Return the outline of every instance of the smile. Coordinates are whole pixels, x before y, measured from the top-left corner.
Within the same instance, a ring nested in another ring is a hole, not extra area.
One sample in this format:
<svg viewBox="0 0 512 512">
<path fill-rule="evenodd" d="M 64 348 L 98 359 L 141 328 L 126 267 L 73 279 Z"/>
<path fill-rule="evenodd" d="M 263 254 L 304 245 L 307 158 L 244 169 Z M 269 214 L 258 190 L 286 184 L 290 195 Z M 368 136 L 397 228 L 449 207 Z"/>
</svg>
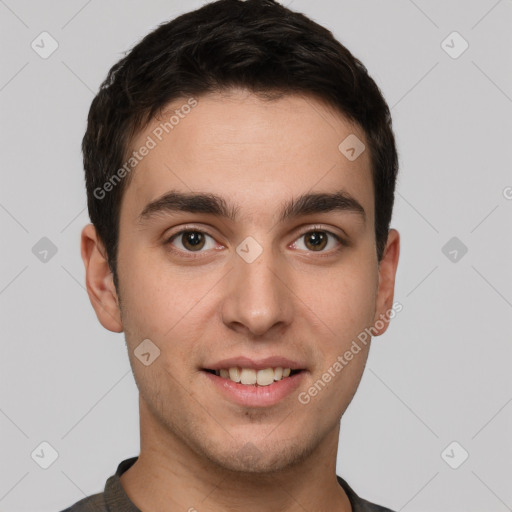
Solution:
<svg viewBox="0 0 512 512">
<path fill-rule="evenodd" d="M 274 368 L 267 368 L 258 370 L 251 368 L 230 367 L 232 368 L 224 368 L 217 370 L 206 370 L 224 379 L 227 379 L 233 382 L 251 386 L 268 386 L 276 382 L 287 378 L 299 372 L 301 370 L 293 370 L 289 368 L 278 367 Z"/>
</svg>

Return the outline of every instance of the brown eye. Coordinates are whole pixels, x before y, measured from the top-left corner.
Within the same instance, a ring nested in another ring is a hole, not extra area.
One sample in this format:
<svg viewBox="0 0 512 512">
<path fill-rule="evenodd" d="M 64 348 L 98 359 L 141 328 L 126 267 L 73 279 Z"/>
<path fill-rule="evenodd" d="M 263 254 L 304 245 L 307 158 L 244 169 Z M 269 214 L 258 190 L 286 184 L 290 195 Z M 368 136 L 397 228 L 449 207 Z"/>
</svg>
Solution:
<svg viewBox="0 0 512 512">
<path fill-rule="evenodd" d="M 328 238 L 325 232 L 319 231 L 314 231 L 308 233 L 304 235 L 305 240 L 306 240 L 305 244 L 308 250 L 316 251 L 320 251 L 324 249 L 328 242 Z"/>
<path fill-rule="evenodd" d="M 293 244 L 294 248 L 312 252 L 320 252 L 325 253 L 330 252 L 331 249 L 340 248 L 341 245 L 345 245 L 339 236 L 329 231 L 317 229 L 315 230 L 311 230 L 302 234 Z"/>
<path fill-rule="evenodd" d="M 201 231 L 195 230 L 183 230 L 172 236 L 167 242 L 183 252 L 205 252 L 201 249 L 210 249 L 215 247 L 215 241 L 211 236 Z M 208 245 L 208 239 L 211 239 L 209 248 Z"/>
<path fill-rule="evenodd" d="M 188 250 L 194 251 L 202 249 L 205 244 L 205 240 L 203 234 L 199 232 L 189 231 L 190 232 L 185 232 L 181 234 L 181 238 L 183 246 Z"/>
</svg>

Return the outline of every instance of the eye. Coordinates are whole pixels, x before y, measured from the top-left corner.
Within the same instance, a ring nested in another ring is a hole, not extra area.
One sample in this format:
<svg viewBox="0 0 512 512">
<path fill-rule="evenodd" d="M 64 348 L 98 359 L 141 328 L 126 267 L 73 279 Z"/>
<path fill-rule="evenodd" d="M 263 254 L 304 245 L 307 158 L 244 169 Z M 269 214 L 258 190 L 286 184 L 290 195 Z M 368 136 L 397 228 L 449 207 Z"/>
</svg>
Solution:
<svg viewBox="0 0 512 512">
<path fill-rule="evenodd" d="M 293 248 L 298 249 L 315 252 L 329 252 L 329 250 L 340 246 L 341 245 L 345 245 L 341 237 L 329 231 L 322 229 L 313 229 L 302 234 L 292 245 Z M 305 242 L 297 242 L 303 239 L 305 239 Z M 327 246 L 328 250 L 324 250 Z"/>
<path fill-rule="evenodd" d="M 188 228 L 190 229 L 184 229 L 172 235 L 165 243 L 171 246 L 173 251 L 189 257 L 193 257 L 193 253 L 200 254 L 217 247 L 217 243 L 212 236 L 201 230 Z M 314 228 L 300 235 L 298 239 L 290 246 L 294 249 L 298 249 L 312 252 L 327 253 L 334 249 L 339 248 L 346 245 L 343 239 L 339 236 L 327 230 L 319 228 Z"/>
<path fill-rule="evenodd" d="M 166 242 L 184 252 L 201 252 L 201 249 L 212 249 L 216 247 L 215 239 L 203 231 L 188 229 L 190 230 L 183 230 L 171 236 Z M 174 245 L 176 241 L 179 245 Z"/>
</svg>

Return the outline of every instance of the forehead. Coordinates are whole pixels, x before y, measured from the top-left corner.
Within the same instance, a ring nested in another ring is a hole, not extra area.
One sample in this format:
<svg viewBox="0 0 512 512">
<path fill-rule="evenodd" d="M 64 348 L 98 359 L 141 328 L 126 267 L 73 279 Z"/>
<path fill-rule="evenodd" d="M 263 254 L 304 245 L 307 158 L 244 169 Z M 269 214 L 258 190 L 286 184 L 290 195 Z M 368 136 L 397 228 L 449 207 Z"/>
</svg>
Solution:
<svg viewBox="0 0 512 512">
<path fill-rule="evenodd" d="M 247 91 L 238 90 L 227 93 L 216 93 L 194 98 L 185 97 L 174 101 L 133 139 L 128 157 L 135 151 L 139 153 L 139 158 L 123 198 L 121 209 L 133 220 L 140 214 L 146 204 L 172 190 L 187 192 L 211 192 L 240 207 L 240 215 L 263 220 L 262 213 L 269 214 L 284 198 L 290 199 L 308 192 L 322 192 L 344 190 L 362 203 L 369 219 L 373 219 L 373 189 L 369 149 L 365 135 L 361 128 L 314 98 L 300 95 L 287 95 L 277 99 L 267 100 Z M 348 158 L 363 148 L 363 143 L 366 147 L 356 159 Z M 149 151 L 139 151 L 147 146 Z"/>
</svg>

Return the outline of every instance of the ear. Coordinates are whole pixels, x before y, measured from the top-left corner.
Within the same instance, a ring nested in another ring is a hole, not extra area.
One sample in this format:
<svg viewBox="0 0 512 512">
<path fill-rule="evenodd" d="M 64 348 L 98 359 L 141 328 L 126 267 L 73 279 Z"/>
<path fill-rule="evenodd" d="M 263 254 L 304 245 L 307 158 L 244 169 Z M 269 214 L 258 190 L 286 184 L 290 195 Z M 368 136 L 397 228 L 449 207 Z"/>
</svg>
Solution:
<svg viewBox="0 0 512 512">
<path fill-rule="evenodd" d="M 387 330 L 389 323 L 389 311 L 392 309 L 393 303 L 395 280 L 396 272 L 399 258 L 400 246 L 400 237 L 398 231 L 390 228 L 385 249 L 379 265 L 379 282 L 377 294 L 376 309 L 374 320 L 374 326 L 372 329 L 376 337 L 382 334 Z M 384 324 L 380 329 L 376 326 Z"/>
<path fill-rule="evenodd" d="M 113 332 L 122 332 L 123 328 L 122 324 L 118 296 L 113 281 L 113 277 L 107 261 L 106 252 L 93 224 L 88 224 L 83 229 L 81 235 L 81 255 L 84 263 L 86 274 L 86 286 L 90 301 L 96 313 L 98 319 L 105 328 Z"/>
</svg>

